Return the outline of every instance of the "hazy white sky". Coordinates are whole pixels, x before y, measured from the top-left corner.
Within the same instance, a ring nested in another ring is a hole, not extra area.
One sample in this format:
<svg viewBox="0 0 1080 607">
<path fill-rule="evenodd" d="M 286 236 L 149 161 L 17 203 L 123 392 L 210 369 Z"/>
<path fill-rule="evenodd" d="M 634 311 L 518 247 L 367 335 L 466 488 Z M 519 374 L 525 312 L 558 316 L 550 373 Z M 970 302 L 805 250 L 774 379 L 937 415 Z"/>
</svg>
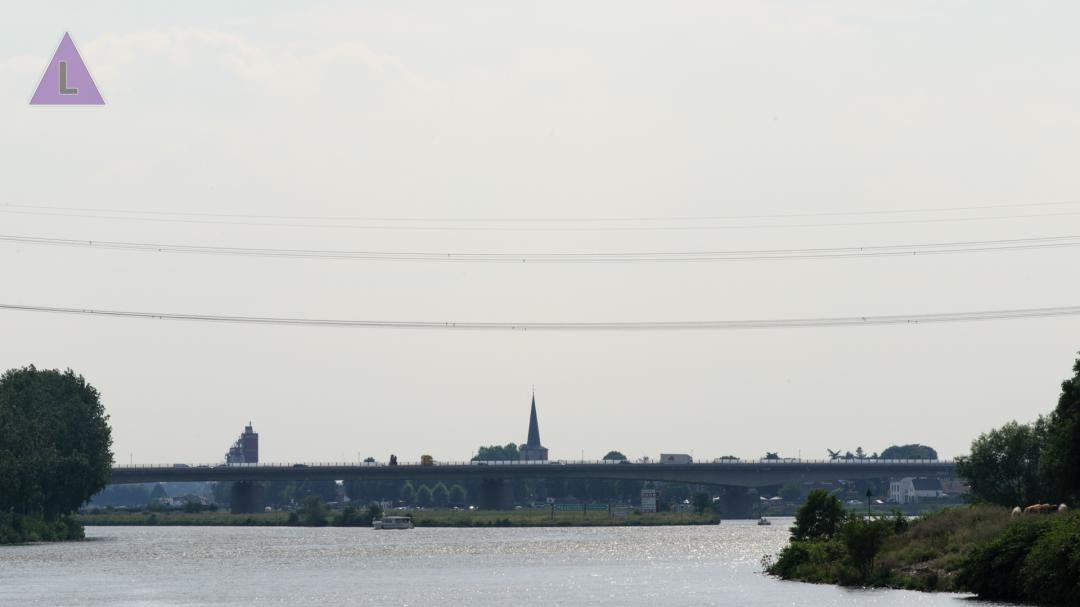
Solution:
<svg viewBox="0 0 1080 607">
<path fill-rule="evenodd" d="M 0 24 L 0 235 L 234 246 L 362 250 L 566 252 L 717 250 L 900 244 L 1080 235 L 1080 205 L 826 217 L 667 222 L 585 222 L 566 219 L 715 216 L 874 211 L 1080 200 L 1080 45 L 1077 3 L 948 2 L 457 3 L 167 2 L 55 3 L 8 8 Z M 351 460 L 361 455 L 466 459 L 477 445 L 525 440 L 530 388 L 536 385 L 542 440 L 557 458 L 597 457 L 614 448 L 635 457 L 660 453 L 826 456 L 825 448 L 880 450 L 893 443 L 926 442 L 946 456 L 961 454 L 975 435 L 1011 419 L 1029 420 L 1051 409 L 1080 344 L 1080 318 L 887 327 L 652 333 L 499 333 L 388 331 L 217 325 L 0 312 L 0 366 L 72 367 L 101 389 L 112 420 L 118 462 L 217 461 L 248 420 L 261 434 L 264 460 Z M 179 312 L 390 320 L 501 321 L 703 320 L 923 313 L 1080 304 L 1076 248 L 921 257 L 674 264 L 493 265 L 250 258 L 58 248 L 0 243 L 0 303 Z M 107 102 L 104 108 L 29 107 L 28 100 L 64 31 L 70 32 Z M 130 220 L 5 204 L 159 212 L 313 216 L 314 220 L 192 223 L 185 214 Z M 489 229 L 378 229 L 334 216 L 467 220 L 403 225 Z"/>
</svg>

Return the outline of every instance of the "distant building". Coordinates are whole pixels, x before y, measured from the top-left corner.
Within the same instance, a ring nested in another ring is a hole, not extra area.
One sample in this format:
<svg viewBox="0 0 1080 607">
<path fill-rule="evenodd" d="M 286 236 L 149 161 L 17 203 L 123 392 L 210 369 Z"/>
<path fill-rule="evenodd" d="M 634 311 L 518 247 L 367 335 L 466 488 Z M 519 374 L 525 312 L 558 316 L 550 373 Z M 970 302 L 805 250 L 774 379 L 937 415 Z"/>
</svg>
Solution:
<svg viewBox="0 0 1080 607">
<path fill-rule="evenodd" d="M 244 431 L 233 445 L 228 451 L 225 457 L 226 463 L 258 463 L 258 434 L 254 432 L 250 421 Z"/>
<path fill-rule="evenodd" d="M 921 498 L 939 498 L 945 496 L 945 492 L 942 487 L 942 483 L 939 479 L 929 478 L 908 478 L 890 481 L 889 500 L 898 504 L 918 503 Z"/>
<path fill-rule="evenodd" d="M 519 446 L 519 460 L 548 460 L 548 449 L 542 446 L 540 439 L 535 399 L 534 393 L 532 400 L 527 442 Z"/>
<path fill-rule="evenodd" d="M 640 511 L 643 513 L 656 513 L 659 496 L 659 491 L 655 489 L 642 489 L 640 495 Z"/>
</svg>

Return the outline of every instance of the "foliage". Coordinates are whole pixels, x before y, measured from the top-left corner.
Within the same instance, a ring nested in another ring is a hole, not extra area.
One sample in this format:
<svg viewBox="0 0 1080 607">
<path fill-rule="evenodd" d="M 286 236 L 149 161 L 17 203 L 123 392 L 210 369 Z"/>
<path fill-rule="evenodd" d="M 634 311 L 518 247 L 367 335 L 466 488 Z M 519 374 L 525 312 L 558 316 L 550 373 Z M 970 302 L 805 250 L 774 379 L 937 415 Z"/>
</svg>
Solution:
<svg viewBox="0 0 1080 607">
<path fill-rule="evenodd" d="M 695 513 L 702 514 L 708 510 L 711 510 L 712 505 L 710 496 L 708 493 L 700 492 L 695 492 L 692 497 L 692 503 Z"/>
<path fill-rule="evenodd" d="M 1073 605 L 1080 603 L 1080 514 L 1032 517 L 1024 517 L 1010 526 L 996 538 L 977 547 L 966 559 L 960 578 L 963 587 L 985 599 Z"/>
<path fill-rule="evenodd" d="M 299 524 L 305 526 L 326 526 L 328 522 L 329 510 L 322 498 L 317 495 L 309 495 L 303 499 L 301 506 L 296 512 Z"/>
<path fill-rule="evenodd" d="M 898 445 L 894 445 L 887 448 L 879 454 L 880 459 L 921 459 L 938 460 L 938 455 L 936 450 L 928 446 L 917 444 Z"/>
<path fill-rule="evenodd" d="M 794 526 L 791 530 L 793 540 L 810 540 L 829 539 L 835 534 L 846 515 L 841 502 L 821 489 L 814 489 L 809 493 L 805 502 L 799 509 L 797 513 Z"/>
<path fill-rule="evenodd" d="M 778 559 L 767 568 L 770 573 L 786 579 L 854 585 L 870 585 L 929 590 L 964 590 L 955 582 L 966 555 L 976 546 L 997 536 L 1011 523 L 1009 511 L 1003 508 L 986 506 L 970 506 L 939 511 L 912 522 L 899 515 L 880 517 L 869 521 L 856 514 L 846 517 L 831 540 L 794 540 L 781 552 Z"/>
<path fill-rule="evenodd" d="M 383 511 L 380 505 L 372 503 L 365 510 L 351 504 L 346 506 L 340 514 L 334 517 L 332 525 L 346 527 L 366 527 L 371 526 L 373 521 L 382 517 Z"/>
<path fill-rule="evenodd" d="M 478 450 L 477 455 L 473 456 L 471 461 L 515 461 L 520 459 L 518 445 L 513 443 L 509 443 L 504 446 L 495 445 L 489 446 L 481 446 Z"/>
<path fill-rule="evenodd" d="M 97 390 L 72 371 L 42 370 L 29 366 L 10 370 L 0 376 L 0 512 L 42 516 L 48 521 L 75 511 L 93 495 L 104 488 L 113 463 L 111 431 Z"/>
<path fill-rule="evenodd" d="M 1053 411 L 1049 424 L 1048 441 L 1042 464 L 1043 468 L 1042 472 L 1055 494 L 1062 500 L 1068 500 L 1074 503 L 1080 500 L 1080 358 L 1073 365 L 1074 376 L 1063 382 L 1057 408 Z"/>
<path fill-rule="evenodd" d="M 1040 460 L 1049 430 L 1048 419 L 1040 417 L 1034 424 L 1021 424 L 1011 422 L 980 436 L 973 442 L 970 455 L 957 460 L 957 473 L 968 481 L 974 500 L 1010 507 L 1027 505 L 1045 498 L 1047 493 L 1040 472 Z"/>
<path fill-rule="evenodd" d="M 1023 593 L 1014 599 L 1035 601 L 1054 604 L 1075 605 L 1080 604 L 1080 516 L 1055 516 L 1039 536 L 1026 557 L 1020 576 L 1023 582 Z"/>
<path fill-rule="evenodd" d="M 603 456 L 602 460 L 609 461 L 626 461 L 627 457 L 622 453 L 613 449 Z"/>
<path fill-rule="evenodd" d="M 217 506 L 213 505 L 204 505 L 196 501 L 190 501 L 183 504 L 182 510 L 187 513 L 197 513 L 205 511 L 209 511 L 212 512 L 217 510 Z"/>
<path fill-rule="evenodd" d="M 84 538 L 84 531 L 82 525 L 70 516 L 60 516 L 49 522 L 38 516 L 28 516 L 16 513 L 0 513 L 0 544 L 13 544 L 35 542 L 76 540 Z"/>
<path fill-rule="evenodd" d="M 868 580 L 874 568 L 876 558 L 886 539 L 895 533 L 896 527 L 893 522 L 886 519 L 866 520 L 860 517 L 852 517 L 839 528 L 839 538 L 845 547 L 849 563 L 859 571 L 861 580 Z"/>
</svg>

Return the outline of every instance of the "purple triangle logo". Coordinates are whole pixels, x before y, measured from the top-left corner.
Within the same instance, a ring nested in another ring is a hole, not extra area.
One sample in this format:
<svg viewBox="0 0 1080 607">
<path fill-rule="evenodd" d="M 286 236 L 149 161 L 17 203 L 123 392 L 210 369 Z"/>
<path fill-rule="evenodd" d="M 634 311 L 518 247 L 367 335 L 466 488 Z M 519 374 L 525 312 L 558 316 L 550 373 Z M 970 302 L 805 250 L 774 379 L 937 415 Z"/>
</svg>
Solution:
<svg viewBox="0 0 1080 607">
<path fill-rule="evenodd" d="M 69 35 L 65 33 L 61 43 L 47 67 L 34 95 L 30 102 L 31 105 L 104 105 L 104 101 Z"/>
</svg>

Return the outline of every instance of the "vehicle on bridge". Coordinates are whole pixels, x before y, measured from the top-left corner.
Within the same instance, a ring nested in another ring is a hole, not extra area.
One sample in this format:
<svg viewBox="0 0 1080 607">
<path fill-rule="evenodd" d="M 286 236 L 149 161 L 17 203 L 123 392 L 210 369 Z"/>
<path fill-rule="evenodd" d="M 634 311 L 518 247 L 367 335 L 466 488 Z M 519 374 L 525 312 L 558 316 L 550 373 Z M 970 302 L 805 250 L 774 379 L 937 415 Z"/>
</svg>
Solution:
<svg viewBox="0 0 1080 607">
<path fill-rule="evenodd" d="M 688 454 L 678 454 L 660 453 L 660 461 L 665 464 L 691 464 L 693 461 L 692 456 Z"/>
<path fill-rule="evenodd" d="M 434 461 L 433 456 L 425 454 L 421 456 L 421 466 L 434 466 Z"/>
</svg>

